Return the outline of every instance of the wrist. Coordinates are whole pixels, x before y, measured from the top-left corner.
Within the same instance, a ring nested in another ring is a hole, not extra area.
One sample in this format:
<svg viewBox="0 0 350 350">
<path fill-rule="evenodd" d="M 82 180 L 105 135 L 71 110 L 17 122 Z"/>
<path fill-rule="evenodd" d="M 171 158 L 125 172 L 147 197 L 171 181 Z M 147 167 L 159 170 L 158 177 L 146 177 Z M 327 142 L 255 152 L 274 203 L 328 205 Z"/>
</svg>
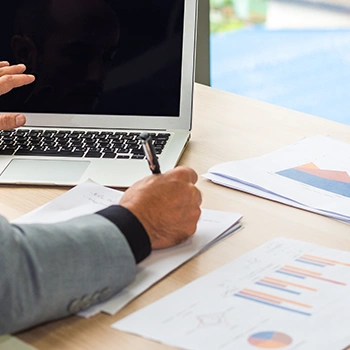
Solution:
<svg viewBox="0 0 350 350">
<path fill-rule="evenodd" d="M 116 225 L 120 230 L 126 239 L 132 251 L 135 258 L 136 263 L 138 263 L 144 259 L 150 254 L 151 250 L 151 244 L 150 239 L 144 227 L 137 217 L 128 209 L 123 206 L 119 205 L 114 205 L 97 212 L 96 214 L 102 215 Z"/>
</svg>

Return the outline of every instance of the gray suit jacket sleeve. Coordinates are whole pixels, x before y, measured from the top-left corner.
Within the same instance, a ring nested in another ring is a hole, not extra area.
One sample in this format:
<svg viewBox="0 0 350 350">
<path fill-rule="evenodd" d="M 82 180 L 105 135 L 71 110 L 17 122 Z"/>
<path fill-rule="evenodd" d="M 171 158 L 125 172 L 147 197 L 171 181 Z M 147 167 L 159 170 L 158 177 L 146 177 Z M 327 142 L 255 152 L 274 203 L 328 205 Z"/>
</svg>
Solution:
<svg viewBox="0 0 350 350">
<path fill-rule="evenodd" d="M 57 224 L 13 225 L 0 216 L 0 334 L 11 333 L 51 320 L 75 313 L 97 302 L 102 301 L 120 290 L 132 281 L 135 277 L 136 265 L 134 256 L 126 239 L 119 229 L 112 222 L 100 215 L 94 214 Z"/>
</svg>

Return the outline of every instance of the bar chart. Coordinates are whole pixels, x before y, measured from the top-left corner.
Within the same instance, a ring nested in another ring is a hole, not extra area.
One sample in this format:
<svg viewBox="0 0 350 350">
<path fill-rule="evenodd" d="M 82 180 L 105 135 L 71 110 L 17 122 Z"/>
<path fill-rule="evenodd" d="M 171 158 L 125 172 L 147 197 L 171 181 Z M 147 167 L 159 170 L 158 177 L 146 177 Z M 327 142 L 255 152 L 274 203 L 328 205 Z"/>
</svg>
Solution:
<svg viewBox="0 0 350 350">
<path fill-rule="evenodd" d="M 180 348 L 194 350 L 229 350 L 233 349 L 246 350 L 264 349 L 303 350 L 317 349 L 319 350 L 342 349 L 350 343 L 350 335 L 348 329 L 350 322 L 350 253 L 327 248 L 304 242 L 277 237 L 243 256 L 222 267 L 112 325 L 116 329 L 127 331 Z M 334 347 L 334 339 L 338 343 Z"/>
</svg>

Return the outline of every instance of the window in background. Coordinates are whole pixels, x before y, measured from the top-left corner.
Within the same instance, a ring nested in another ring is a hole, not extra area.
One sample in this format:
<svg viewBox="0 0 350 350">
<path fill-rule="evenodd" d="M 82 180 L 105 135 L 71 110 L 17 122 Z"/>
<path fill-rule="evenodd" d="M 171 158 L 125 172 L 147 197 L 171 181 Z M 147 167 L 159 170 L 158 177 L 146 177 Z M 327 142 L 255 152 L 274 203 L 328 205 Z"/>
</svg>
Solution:
<svg viewBox="0 0 350 350">
<path fill-rule="evenodd" d="M 323 0 L 311 2 L 306 0 L 211 0 L 211 85 L 214 87 L 307 113 L 344 123 L 350 124 L 350 5 L 341 7 L 338 0 Z"/>
</svg>

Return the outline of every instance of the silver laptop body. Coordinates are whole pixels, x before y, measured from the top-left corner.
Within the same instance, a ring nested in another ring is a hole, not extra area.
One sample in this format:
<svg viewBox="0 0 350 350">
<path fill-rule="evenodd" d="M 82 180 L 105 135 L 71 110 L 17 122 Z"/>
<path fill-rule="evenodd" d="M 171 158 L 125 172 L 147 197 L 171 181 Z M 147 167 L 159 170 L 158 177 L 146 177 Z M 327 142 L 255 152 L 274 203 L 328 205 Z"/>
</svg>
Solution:
<svg viewBox="0 0 350 350">
<path fill-rule="evenodd" d="M 101 184 L 114 187 L 127 187 L 151 173 L 147 163 L 136 147 L 136 156 L 120 147 L 118 140 L 126 135 L 129 143 L 135 143 L 139 132 L 149 131 L 163 148 L 159 150 L 159 161 L 162 172 L 172 169 L 178 162 L 190 137 L 193 96 L 197 0 L 178 0 L 170 2 L 162 0 L 148 2 L 139 0 L 129 2 L 118 0 L 80 0 L 62 1 L 60 8 L 29 8 L 35 1 L 29 5 L 23 0 L 23 4 L 13 8 L 8 20 L 14 20 L 14 31 L 0 38 L 1 42 L 7 50 L 1 60 L 8 60 L 12 63 L 23 62 L 37 77 L 33 86 L 19 88 L 8 94 L 0 97 L 0 113 L 11 112 L 22 112 L 27 118 L 27 126 L 14 130 L 0 133 L 0 183 L 15 184 L 64 185 L 70 186 L 91 179 Z M 99 155 L 78 145 L 78 140 L 82 134 L 97 140 Z M 68 147 L 83 152 L 85 155 L 73 156 Z M 63 144 L 61 138 L 69 140 Z M 56 150 L 62 153 L 53 155 Z"/>
</svg>

